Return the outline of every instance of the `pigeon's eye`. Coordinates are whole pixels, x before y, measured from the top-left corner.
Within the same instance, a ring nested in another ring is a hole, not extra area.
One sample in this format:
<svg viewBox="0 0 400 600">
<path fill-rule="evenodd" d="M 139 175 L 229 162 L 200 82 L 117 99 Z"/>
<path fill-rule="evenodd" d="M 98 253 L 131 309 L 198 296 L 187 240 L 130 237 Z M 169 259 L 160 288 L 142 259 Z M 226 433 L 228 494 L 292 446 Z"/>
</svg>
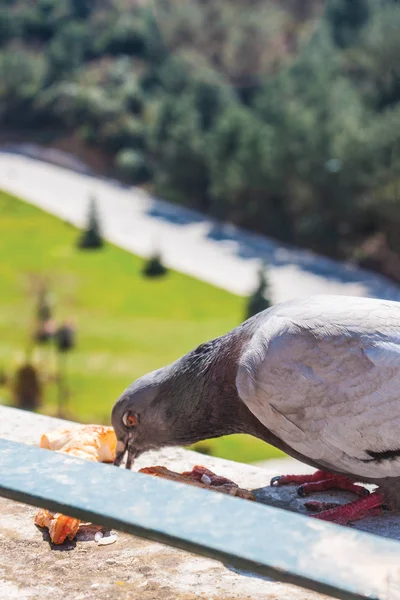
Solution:
<svg viewBox="0 0 400 600">
<path fill-rule="evenodd" d="M 138 415 L 130 411 L 126 411 L 128 412 L 125 412 L 122 419 L 123 423 L 127 428 L 131 428 L 135 427 L 138 423 Z"/>
</svg>

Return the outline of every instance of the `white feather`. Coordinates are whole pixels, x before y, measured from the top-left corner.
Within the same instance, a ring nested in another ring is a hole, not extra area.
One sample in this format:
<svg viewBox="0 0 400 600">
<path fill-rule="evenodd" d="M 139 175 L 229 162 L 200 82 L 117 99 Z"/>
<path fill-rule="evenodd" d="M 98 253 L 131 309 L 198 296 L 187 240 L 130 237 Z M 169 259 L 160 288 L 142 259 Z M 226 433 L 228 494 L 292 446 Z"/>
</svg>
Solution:
<svg viewBox="0 0 400 600">
<path fill-rule="evenodd" d="M 328 467 L 362 477 L 375 478 L 400 476 L 400 458 L 371 462 L 370 452 L 400 451 L 400 303 L 370 299 L 327 296 L 283 304 L 268 312 L 242 355 L 236 381 L 239 395 L 253 413 L 268 429 L 296 451 Z"/>
</svg>

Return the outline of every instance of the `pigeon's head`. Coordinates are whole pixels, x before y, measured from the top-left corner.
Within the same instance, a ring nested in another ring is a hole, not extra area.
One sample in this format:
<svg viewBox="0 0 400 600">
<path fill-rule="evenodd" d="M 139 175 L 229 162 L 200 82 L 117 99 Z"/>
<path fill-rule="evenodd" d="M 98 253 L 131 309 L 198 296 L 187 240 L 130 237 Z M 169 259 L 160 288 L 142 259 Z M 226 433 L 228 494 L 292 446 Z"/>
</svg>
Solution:
<svg viewBox="0 0 400 600">
<path fill-rule="evenodd" d="M 118 441 L 115 464 L 119 466 L 127 453 L 126 468 L 130 468 L 135 457 L 148 450 L 160 448 L 164 446 L 187 446 L 199 441 L 232 433 L 251 433 L 254 429 L 249 429 L 254 418 L 239 398 L 235 384 L 237 351 L 222 338 L 218 338 L 200 346 L 172 364 L 142 377 L 129 386 L 116 403 L 112 412 L 112 422 Z"/>
<path fill-rule="evenodd" d="M 160 402 L 161 391 L 163 382 L 163 369 L 143 376 L 126 389 L 115 404 L 112 411 L 112 424 L 117 437 L 117 456 L 114 464 L 119 466 L 127 453 L 126 468 L 130 468 L 134 459 L 144 451 L 160 447 L 166 443 L 166 425 L 162 402 Z"/>
</svg>

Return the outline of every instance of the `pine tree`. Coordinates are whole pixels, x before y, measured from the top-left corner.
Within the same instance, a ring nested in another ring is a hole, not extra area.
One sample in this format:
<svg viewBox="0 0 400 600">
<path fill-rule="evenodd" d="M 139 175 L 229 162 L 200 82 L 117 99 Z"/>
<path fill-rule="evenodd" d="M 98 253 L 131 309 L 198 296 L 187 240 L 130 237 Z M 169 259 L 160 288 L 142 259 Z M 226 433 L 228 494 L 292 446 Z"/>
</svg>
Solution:
<svg viewBox="0 0 400 600">
<path fill-rule="evenodd" d="M 160 252 L 156 252 L 149 257 L 149 258 L 145 263 L 142 272 L 142 274 L 147 277 L 159 277 L 163 276 L 167 274 L 167 269 L 163 263 L 162 258 Z"/>
<path fill-rule="evenodd" d="M 266 266 L 264 263 L 260 268 L 258 274 L 258 285 L 253 293 L 248 299 L 246 310 L 246 314 L 245 318 L 247 319 L 269 308 L 272 304 L 268 296 L 269 289 L 269 285 L 266 274 Z"/>
<path fill-rule="evenodd" d="M 95 198 L 93 196 L 90 201 L 88 217 L 88 223 L 87 227 L 83 232 L 80 237 L 78 241 L 78 247 L 81 249 L 98 249 L 103 247 L 104 243 L 103 239 L 101 235 L 100 227 Z"/>
</svg>

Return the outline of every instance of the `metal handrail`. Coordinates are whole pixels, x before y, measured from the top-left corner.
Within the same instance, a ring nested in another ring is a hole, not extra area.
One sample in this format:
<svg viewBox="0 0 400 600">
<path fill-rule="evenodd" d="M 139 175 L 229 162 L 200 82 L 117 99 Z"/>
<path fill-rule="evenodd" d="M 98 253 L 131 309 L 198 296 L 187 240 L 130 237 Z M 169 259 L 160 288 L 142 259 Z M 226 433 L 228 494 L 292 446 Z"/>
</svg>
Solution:
<svg viewBox="0 0 400 600">
<path fill-rule="evenodd" d="M 59 512 L 218 560 L 235 568 L 293 584 L 342 599 L 352 600 L 366 598 L 387 599 L 388 583 L 397 577 L 400 564 L 400 545 L 395 541 L 327 523 L 280 509 L 183 484 L 115 468 L 111 465 L 98 464 L 31 446 L 0 439 L 0 495 L 13 500 Z"/>
</svg>

